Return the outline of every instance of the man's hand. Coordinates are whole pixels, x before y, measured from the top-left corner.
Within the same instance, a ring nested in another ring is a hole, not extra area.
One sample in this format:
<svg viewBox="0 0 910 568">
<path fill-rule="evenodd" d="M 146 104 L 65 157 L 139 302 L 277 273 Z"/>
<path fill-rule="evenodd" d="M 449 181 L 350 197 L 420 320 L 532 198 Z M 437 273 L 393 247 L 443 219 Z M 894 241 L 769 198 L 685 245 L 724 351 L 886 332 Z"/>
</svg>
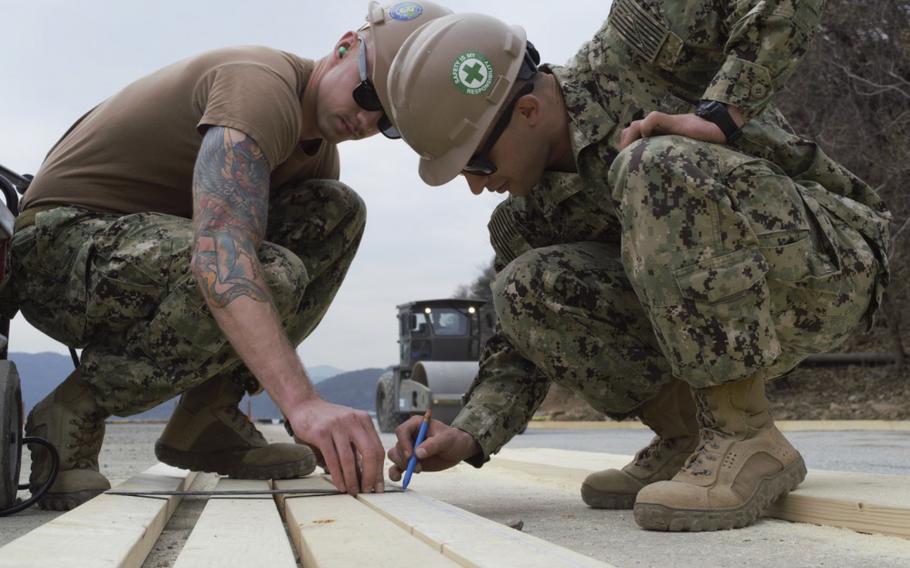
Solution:
<svg viewBox="0 0 910 568">
<path fill-rule="evenodd" d="M 359 492 L 384 492 L 383 464 L 384 458 L 383 448 L 370 417 L 366 412 L 330 403 L 316 397 L 297 407 L 288 418 L 297 439 L 313 447 L 320 454 L 336 488 L 353 495 Z"/>
<path fill-rule="evenodd" d="M 426 437 L 417 450 L 416 454 L 419 461 L 415 471 L 440 471 L 450 468 L 480 452 L 481 448 L 470 434 L 436 420 L 431 420 L 428 429 Z M 397 443 L 388 453 L 388 457 L 394 464 L 389 471 L 389 478 L 394 481 L 400 480 L 413 451 L 413 443 L 419 430 L 423 416 L 414 416 L 396 428 Z"/>
<path fill-rule="evenodd" d="M 644 119 L 634 121 L 622 131 L 619 146 L 620 150 L 624 149 L 637 140 L 643 138 L 660 135 L 679 135 L 706 142 L 720 144 L 726 144 L 726 137 L 717 125 L 694 114 L 681 114 L 675 115 L 654 111 L 648 114 Z M 741 127 L 745 121 L 738 108 L 728 105 L 728 110 L 735 123 Z"/>
</svg>

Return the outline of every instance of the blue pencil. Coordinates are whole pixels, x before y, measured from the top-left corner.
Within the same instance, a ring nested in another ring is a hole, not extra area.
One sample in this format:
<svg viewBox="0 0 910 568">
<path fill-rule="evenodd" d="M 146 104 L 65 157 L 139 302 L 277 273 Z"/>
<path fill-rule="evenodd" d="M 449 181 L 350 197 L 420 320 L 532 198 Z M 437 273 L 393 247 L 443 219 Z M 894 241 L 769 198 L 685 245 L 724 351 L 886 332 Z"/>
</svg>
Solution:
<svg viewBox="0 0 910 568">
<path fill-rule="evenodd" d="M 402 486 L 403 491 L 406 491 L 412 475 L 417 463 L 416 451 L 418 447 L 424 440 L 428 429 L 432 410 L 428 409 L 423 418 L 415 443 L 413 453 L 409 460 L 407 468 L 403 479 Z"/>
</svg>

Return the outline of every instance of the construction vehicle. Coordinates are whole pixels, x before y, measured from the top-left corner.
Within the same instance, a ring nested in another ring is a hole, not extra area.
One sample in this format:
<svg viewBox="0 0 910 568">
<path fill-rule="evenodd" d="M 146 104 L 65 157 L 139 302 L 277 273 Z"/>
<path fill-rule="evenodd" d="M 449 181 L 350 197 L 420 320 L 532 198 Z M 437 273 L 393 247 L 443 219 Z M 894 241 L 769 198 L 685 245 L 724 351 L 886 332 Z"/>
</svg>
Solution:
<svg viewBox="0 0 910 568">
<path fill-rule="evenodd" d="M 24 510 L 39 500 L 56 479 L 59 459 L 55 448 L 43 439 L 23 435 L 24 411 L 18 372 L 14 363 L 7 359 L 10 320 L 0 316 L 0 517 Z M 15 217 L 18 213 L 18 195 L 23 192 L 31 180 L 31 176 L 20 176 L 0 165 L 0 189 L 5 199 L 5 206 L 0 205 L 0 282 L 4 281 L 9 267 L 9 244 L 14 231 Z M 47 448 L 52 456 L 52 471 L 46 483 L 27 500 L 19 502 L 17 498 L 17 490 L 28 488 L 27 484 L 19 485 L 20 468 L 23 445 L 38 444 Z"/>
<path fill-rule="evenodd" d="M 431 408 L 433 418 L 449 424 L 463 407 L 462 398 L 477 375 L 481 343 L 492 323 L 481 317 L 484 301 L 473 299 L 439 299 L 411 302 L 397 306 L 399 334 L 399 364 L 384 373 L 376 385 L 376 413 L 381 432 L 391 432 L 411 415 L 423 414 Z"/>
</svg>

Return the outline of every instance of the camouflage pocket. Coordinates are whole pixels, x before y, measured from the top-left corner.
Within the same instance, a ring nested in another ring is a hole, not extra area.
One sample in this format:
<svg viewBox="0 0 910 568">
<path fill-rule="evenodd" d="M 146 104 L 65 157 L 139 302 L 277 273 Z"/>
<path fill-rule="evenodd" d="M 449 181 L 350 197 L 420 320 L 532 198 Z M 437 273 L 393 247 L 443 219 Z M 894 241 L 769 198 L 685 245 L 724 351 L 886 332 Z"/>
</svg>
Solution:
<svg viewBox="0 0 910 568">
<path fill-rule="evenodd" d="M 875 306 L 874 290 L 877 263 L 870 248 L 854 229 L 840 225 L 839 230 L 846 236 L 852 236 L 856 245 L 843 269 L 835 263 L 818 238 L 807 235 L 787 245 L 761 249 L 772 268 L 768 275 L 772 309 L 779 339 L 785 351 L 804 355 L 836 349 L 857 328 L 869 309 Z"/>
<path fill-rule="evenodd" d="M 16 251 L 21 251 L 22 256 L 18 258 L 16 269 L 23 270 L 24 282 L 23 289 L 18 291 L 22 311 L 30 323 L 46 334 L 71 347 L 82 347 L 86 340 L 85 334 L 86 324 L 85 314 L 87 265 L 93 249 L 92 236 L 107 222 L 97 214 L 73 207 L 60 207 L 37 213 L 32 234 L 25 231 L 14 245 Z M 14 275 L 14 282 L 21 282 L 19 275 Z M 30 239 L 34 239 L 33 246 L 29 246 Z"/>
<path fill-rule="evenodd" d="M 228 341 L 209 310 L 198 288 L 194 278 L 190 275 L 178 282 L 172 289 L 170 294 L 160 303 L 154 316 L 141 330 L 141 337 L 130 337 L 130 343 L 139 345 L 142 350 L 162 367 L 176 366 L 195 369 L 206 363 L 227 345 Z"/>
<path fill-rule="evenodd" d="M 674 374 L 698 388 L 746 377 L 754 373 L 756 368 L 770 365 L 780 355 L 780 346 L 771 316 L 770 299 L 765 277 L 770 267 L 757 249 L 745 248 L 675 270 L 674 275 L 680 298 L 679 303 L 660 307 L 652 307 L 652 319 L 659 340 L 672 365 Z"/>
<path fill-rule="evenodd" d="M 768 280 L 787 286 L 803 282 L 812 279 L 820 279 L 836 273 L 840 270 L 835 259 L 832 255 L 824 253 L 813 239 L 809 230 L 798 232 L 795 237 L 781 244 L 777 235 L 760 235 L 761 250 L 769 265 Z"/>
<path fill-rule="evenodd" d="M 160 214 L 141 213 L 121 216 L 94 237 L 94 248 L 88 280 L 88 296 L 86 315 L 91 324 L 109 332 L 125 330 L 137 322 L 150 319 L 157 305 L 167 293 L 173 265 L 178 263 L 189 264 L 189 241 L 191 233 L 188 220 Z"/>
</svg>

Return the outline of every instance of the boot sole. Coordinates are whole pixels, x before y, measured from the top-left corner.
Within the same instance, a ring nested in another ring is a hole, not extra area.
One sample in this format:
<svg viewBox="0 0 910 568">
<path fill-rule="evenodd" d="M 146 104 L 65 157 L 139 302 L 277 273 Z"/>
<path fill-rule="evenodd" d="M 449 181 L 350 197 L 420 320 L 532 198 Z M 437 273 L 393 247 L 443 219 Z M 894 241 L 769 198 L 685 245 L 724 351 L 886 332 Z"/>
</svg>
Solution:
<svg viewBox="0 0 910 568">
<path fill-rule="evenodd" d="M 98 488 L 98 490 L 89 490 L 61 493 L 47 493 L 37 504 L 39 509 L 51 511 L 69 511 L 97 496 L 105 491 Z"/>
<path fill-rule="evenodd" d="M 741 507 L 712 510 L 698 510 L 676 509 L 656 504 L 635 504 L 634 509 L 634 517 L 637 524 L 647 530 L 678 532 L 696 532 L 733 529 L 747 526 L 760 517 L 771 503 L 795 489 L 804 479 L 807 473 L 804 459 L 800 457 L 773 477 L 763 479 L 751 497 Z"/>
<path fill-rule="evenodd" d="M 303 477 L 313 472 L 316 466 L 315 455 L 307 459 L 279 464 L 273 464 L 261 466 L 240 463 L 240 457 L 235 453 L 227 455 L 203 455 L 195 453 L 179 451 L 156 442 L 155 449 L 156 457 L 165 464 L 182 469 L 199 472 L 214 473 L 236 479 L 252 479 L 256 480 L 279 479 L 289 479 Z"/>
<path fill-rule="evenodd" d="M 582 484 L 581 490 L 581 494 L 583 502 L 593 509 L 626 510 L 633 509 L 637 494 L 608 493 L 597 490 L 587 484 Z"/>
</svg>

